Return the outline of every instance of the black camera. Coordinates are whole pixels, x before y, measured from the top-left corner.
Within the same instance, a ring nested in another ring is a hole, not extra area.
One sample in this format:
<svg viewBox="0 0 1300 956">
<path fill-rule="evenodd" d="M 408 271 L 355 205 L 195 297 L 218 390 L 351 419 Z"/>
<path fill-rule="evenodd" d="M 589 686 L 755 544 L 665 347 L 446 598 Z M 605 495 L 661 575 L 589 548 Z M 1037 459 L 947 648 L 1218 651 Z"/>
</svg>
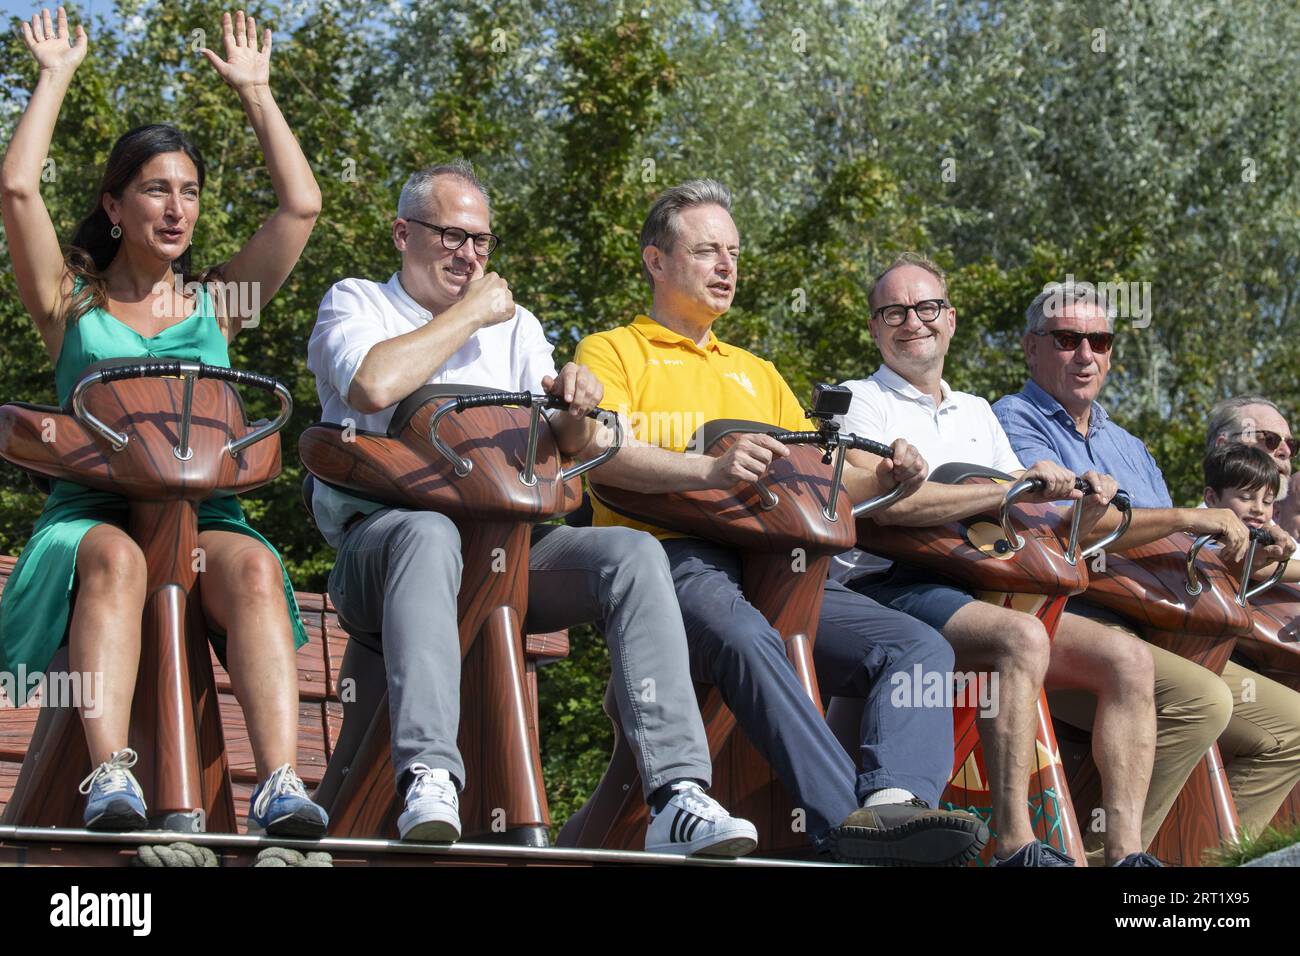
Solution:
<svg viewBox="0 0 1300 956">
<path fill-rule="evenodd" d="M 813 405 L 810 415 L 829 422 L 834 417 L 846 414 L 850 408 L 853 396 L 849 387 L 819 383 L 813 387 Z"/>
</svg>

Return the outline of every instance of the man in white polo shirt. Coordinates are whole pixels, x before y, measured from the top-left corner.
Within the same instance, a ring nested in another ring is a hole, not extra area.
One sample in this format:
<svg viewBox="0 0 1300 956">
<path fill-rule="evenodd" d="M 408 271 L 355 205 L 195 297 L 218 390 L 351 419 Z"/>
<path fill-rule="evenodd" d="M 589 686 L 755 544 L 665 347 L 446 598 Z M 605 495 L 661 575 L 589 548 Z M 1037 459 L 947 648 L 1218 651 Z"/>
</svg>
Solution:
<svg viewBox="0 0 1300 956">
<path fill-rule="evenodd" d="M 957 669 L 999 673 L 997 714 L 979 719 L 998 836 L 998 866 L 1065 866 L 1074 861 L 1036 839 L 1028 814 L 1027 789 L 1035 736 L 1036 702 L 1042 686 L 1079 688 L 1098 695 L 1093 749 L 1102 778 L 1107 860 L 1120 865 L 1152 865 L 1141 843 L 1142 810 L 1151 771 L 1155 724 L 1151 657 L 1141 640 L 1101 627 L 1093 640 L 1049 639 L 1041 622 L 1033 615 L 976 601 L 963 587 L 940 576 L 855 550 L 839 557 L 834 574 L 856 591 L 932 625 L 955 647 Z M 941 269 L 924 257 L 905 253 L 877 278 L 869 296 L 871 333 L 885 362 L 870 378 L 845 383 L 854 393 L 852 406 L 840 424 L 858 435 L 902 435 L 915 446 L 933 470 L 948 462 L 963 462 L 1045 482 L 1046 490 L 1028 499 L 1044 502 L 1078 498 L 1073 473 L 1050 461 L 1023 468 L 986 400 L 953 390 L 942 379 L 944 359 L 957 322 Z M 914 495 L 873 516 L 878 523 L 924 527 L 961 519 L 996 508 L 1007 490 L 1001 485 L 947 485 L 930 482 Z M 1116 489 L 1114 480 L 1090 471 L 1084 476 L 1096 490 L 1085 503 L 1085 531 L 1100 519 Z"/>
<path fill-rule="evenodd" d="M 600 402 L 604 389 L 588 369 L 570 362 L 557 374 L 542 327 L 529 311 L 515 305 L 505 280 L 484 268 L 499 239 L 491 233 L 487 192 L 467 162 L 430 167 L 413 174 L 403 188 L 393 229 L 394 244 L 402 256 L 402 268 L 385 283 L 346 278 L 325 293 L 308 349 L 325 420 L 385 432 L 397 403 L 425 384 L 450 383 L 559 395 L 571 406 L 549 419 L 562 453 L 574 455 L 591 440 L 593 424 L 583 416 Z M 636 756 L 651 817 L 646 849 L 683 854 L 743 855 L 757 845 L 753 824 L 731 816 L 703 792 L 712 779 L 709 752 L 690 676 L 686 641 L 666 557 L 652 535 L 624 528 L 579 528 L 550 525 L 535 528 L 530 551 L 528 621 L 539 632 L 595 621 L 608 641 L 619 719 Z M 465 768 L 456 744 L 460 712 L 460 646 L 456 619 L 461 567 L 460 537 L 453 521 L 438 513 L 387 507 L 315 482 L 312 508 L 321 532 L 339 553 L 328 584 L 340 621 L 357 646 L 382 653 L 388 681 L 394 770 L 406 805 L 398 824 L 402 839 L 450 841 L 460 836 L 457 793 L 465 784 Z M 653 681 L 654 695 L 639 691 Z"/>
</svg>

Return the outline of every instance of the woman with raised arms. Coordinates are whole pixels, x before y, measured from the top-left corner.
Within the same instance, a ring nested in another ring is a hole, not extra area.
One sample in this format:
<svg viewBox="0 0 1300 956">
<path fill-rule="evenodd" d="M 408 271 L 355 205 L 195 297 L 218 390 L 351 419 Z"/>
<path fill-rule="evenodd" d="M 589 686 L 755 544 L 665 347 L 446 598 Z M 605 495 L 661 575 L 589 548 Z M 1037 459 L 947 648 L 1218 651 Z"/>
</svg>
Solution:
<svg viewBox="0 0 1300 956">
<path fill-rule="evenodd" d="M 266 304 L 296 265 L 320 211 L 321 196 L 313 174 L 268 87 L 272 31 L 266 29 L 259 46 L 255 21 L 241 12 L 223 15 L 224 60 L 208 48 L 200 51 L 239 98 L 262 149 L 279 205 L 271 216 L 226 264 L 201 276 L 191 274 L 191 240 L 203 197 L 205 166 L 199 151 L 184 133 L 167 125 L 149 125 L 130 130 L 114 143 L 90 211 L 63 250 L 40 192 L 41 173 L 63 99 L 89 44 L 80 24 L 72 37 L 63 7 L 53 25 L 48 10 L 22 24 L 25 42 L 39 65 L 39 79 L 9 145 L 0 174 L 3 220 L 19 294 L 53 361 L 59 401 L 64 402 L 86 366 L 103 359 L 141 356 L 229 365 L 227 347 L 247 317 L 220 306 L 224 289 L 251 290 L 238 301 Z M 86 827 L 119 831 L 147 826 L 144 796 L 129 769 L 138 758 L 126 744 L 139 659 L 146 576 L 144 553 L 124 531 L 129 505 L 122 497 L 59 481 L 52 492 L 0 600 L 0 670 L 41 672 L 66 642 L 72 673 L 102 675 L 102 702 L 81 712 L 93 770 L 83 783 Z M 297 750 L 298 690 L 294 650 L 308 640 L 287 575 L 273 547 L 247 524 L 235 497 L 208 499 L 199 509 L 199 544 L 205 556 L 200 604 L 247 720 L 259 783 L 250 804 L 249 831 L 288 836 L 323 836 L 327 814 L 312 802 L 292 766 Z"/>
</svg>

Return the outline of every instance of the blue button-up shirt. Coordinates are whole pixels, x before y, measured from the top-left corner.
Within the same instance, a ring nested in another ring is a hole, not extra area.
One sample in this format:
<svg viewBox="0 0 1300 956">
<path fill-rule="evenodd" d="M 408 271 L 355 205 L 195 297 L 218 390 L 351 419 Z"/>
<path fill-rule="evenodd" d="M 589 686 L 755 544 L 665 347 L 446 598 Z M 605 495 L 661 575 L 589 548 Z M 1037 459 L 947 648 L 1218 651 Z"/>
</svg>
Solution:
<svg viewBox="0 0 1300 956">
<path fill-rule="evenodd" d="M 1051 460 L 1080 475 L 1089 470 L 1111 475 L 1129 495 L 1134 506 L 1148 508 L 1172 508 L 1172 501 L 1162 473 L 1143 442 L 1114 422 L 1098 402 L 1092 404 L 1088 436 L 1080 435 L 1072 417 L 1056 399 L 1031 379 L 1019 393 L 1003 397 L 992 406 L 1019 459 L 1028 467 L 1040 460 Z"/>
</svg>

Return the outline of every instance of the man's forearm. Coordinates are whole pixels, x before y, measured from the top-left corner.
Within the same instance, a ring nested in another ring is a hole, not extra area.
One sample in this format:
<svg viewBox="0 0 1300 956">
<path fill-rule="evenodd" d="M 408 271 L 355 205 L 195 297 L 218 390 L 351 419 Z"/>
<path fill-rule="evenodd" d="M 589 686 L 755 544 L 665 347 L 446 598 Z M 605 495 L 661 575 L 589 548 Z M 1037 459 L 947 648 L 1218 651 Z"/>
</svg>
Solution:
<svg viewBox="0 0 1300 956">
<path fill-rule="evenodd" d="M 887 508 L 873 513 L 871 517 L 879 525 L 893 525 L 911 527 L 926 527 L 938 525 L 996 509 L 1004 498 L 1008 486 L 1000 484 L 975 484 L 951 485 L 927 481 L 912 495 L 902 499 Z"/>
<path fill-rule="evenodd" d="M 456 306 L 452 307 L 417 330 L 378 343 L 371 347 L 352 381 L 347 398 L 348 404 L 363 413 L 374 413 L 395 404 L 426 383 L 466 342 L 476 329 L 475 323 Z"/>
<path fill-rule="evenodd" d="M 1134 508 L 1132 521 L 1129 528 L 1123 536 L 1110 546 L 1110 551 L 1121 552 L 1147 544 L 1181 531 L 1195 531 L 1195 523 L 1188 519 L 1187 512 L 1195 509 L 1164 508 Z M 1111 519 L 1105 518 L 1097 524 L 1091 540 L 1095 540 L 1116 526 Z"/>
<path fill-rule="evenodd" d="M 704 455 L 669 451 L 653 445 L 636 443 L 625 444 L 611 460 L 589 473 L 600 483 L 642 493 L 666 493 L 699 490 L 711 487 L 709 475 L 713 459 Z M 598 450 L 589 449 L 586 454 L 597 454 Z"/>
</svg>

